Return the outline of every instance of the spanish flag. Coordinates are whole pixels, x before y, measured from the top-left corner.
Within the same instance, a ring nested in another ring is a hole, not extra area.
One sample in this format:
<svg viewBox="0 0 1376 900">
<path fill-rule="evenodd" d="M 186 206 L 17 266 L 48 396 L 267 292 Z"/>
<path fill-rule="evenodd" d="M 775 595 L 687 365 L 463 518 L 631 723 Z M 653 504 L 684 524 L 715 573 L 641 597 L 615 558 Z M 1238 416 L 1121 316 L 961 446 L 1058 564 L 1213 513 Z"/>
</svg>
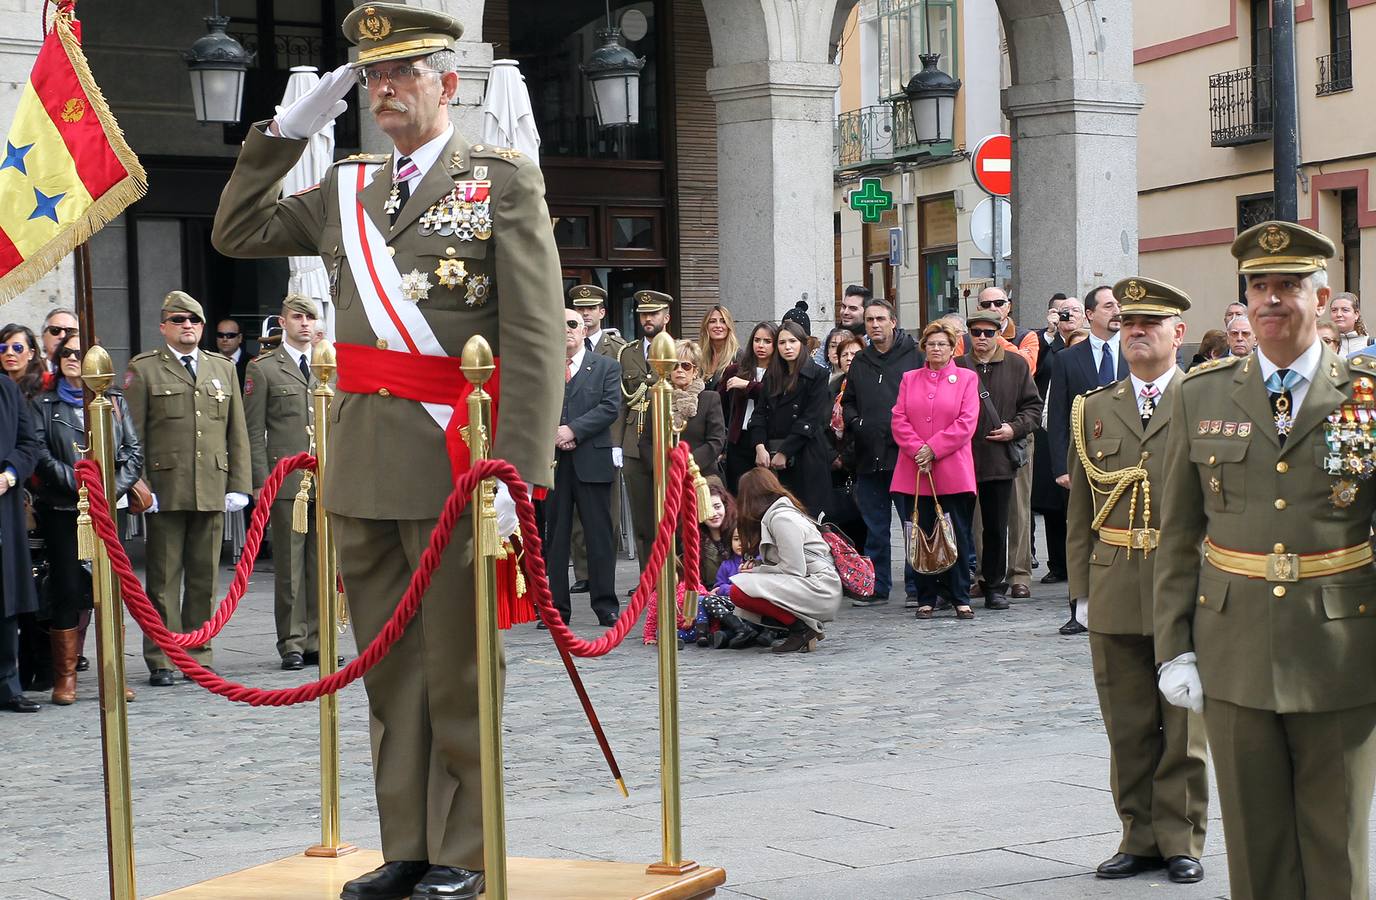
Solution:
<svg viewBox="0 0 1376 900">
<path fill-rule="evenodd" d="M 146 192 L 146 174 L 127 143 L 92 76 L 80 46 L 80 24 L 73 15 L 74 0 L 62 0 L 21 95 L 0 162 L 0 303 L 13 298 L 57 265 L 59 261 Z"/>
</svg>

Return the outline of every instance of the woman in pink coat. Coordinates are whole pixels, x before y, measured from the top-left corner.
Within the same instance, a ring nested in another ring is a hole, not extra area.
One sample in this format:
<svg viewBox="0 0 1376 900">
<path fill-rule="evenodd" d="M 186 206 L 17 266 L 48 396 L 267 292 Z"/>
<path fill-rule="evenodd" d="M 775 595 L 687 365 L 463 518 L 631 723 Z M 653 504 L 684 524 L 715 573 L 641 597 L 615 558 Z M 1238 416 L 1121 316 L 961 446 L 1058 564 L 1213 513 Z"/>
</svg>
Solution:
<svg viewBox="0 0 1376 900">
<path fill-rule="evenodd" d="M 932 484 L 945 513 L 950 514 L 957 542 L 957 563 L 939 575 L 917 575 L 919 602 L 915 618 L 930 619 L 939 598 L 944 595 L 955 607 L 958 619 L 971 619 L 975 616 L 968 603 L 971 575 L 967 562 L 974 556 L 972 524 L 976 486 L 971 442 L 979 415 L 978 377 L 973 371 L 955 366 L 953 357 L 958 335 L 948 323 L 936 320 L 924 328 L 919 345 L 926 355 L 925 365 L 904 374 L 892 415 L 892 433 L 899 451 L 891 487 L 906 523 L 911 521 L 914 498 L 917 502 L 919 527 L 930 535 L 935 519 Z"/>
</svg>

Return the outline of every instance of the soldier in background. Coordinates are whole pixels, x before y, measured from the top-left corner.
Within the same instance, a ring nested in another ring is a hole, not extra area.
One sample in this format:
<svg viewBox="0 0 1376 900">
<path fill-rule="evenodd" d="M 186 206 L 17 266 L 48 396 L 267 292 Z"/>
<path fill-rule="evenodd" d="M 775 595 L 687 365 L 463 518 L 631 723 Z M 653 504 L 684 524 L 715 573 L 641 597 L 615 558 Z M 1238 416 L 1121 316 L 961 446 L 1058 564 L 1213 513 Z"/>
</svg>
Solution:
<svg viewBox="0 0 1376 900">
<path fill-rule="evenodd" d="M 162 303 L 160 331 L 166 345 L 133 357 L 124 380 L 125 397 L 145 450 L 145 475 L 155 499 L 147 517 L 147 593 L 164 623 L 173 632 L 190 632 L 204 625 L 213 614 L 225 514 L 245 508 L 251 488 L 249 444 L 237 374 L 227 357 L 199 348 L 205 321 L 201 304 L 182 291 L 171 291 Z M 145 636 L 144 653 L 152 687 L 172 686 L 173 678 L 169 659 Z M 209 643 L 186 651 L 207 668 L 213 661 Z"/>
<path fill-rule="evenodd" d="M 246 375 L 244 401 L 252 459 L 255 497 L 270 473 L 280 460 L 312 449 L 311 340 L 319 316 L 315 300 L 298 294 L 288 294 L 282 306 L 283 336 L 281 346 L 250 361 Z M 284 670 L 298 670 L 318 660 L 317 543 L 313 499 L 307 517 L 308 531 L 304 534 L 294 532 L 292 525 L 294 503 L 303 475 L 298 472 L 286 477 L 277 493 L 271 510 L 277 650 Z"/>
<path fill-rule="evenodd" d="M 1203 363 L 1186 376 L 1172 399 L 1161 538 L 1155 568 L 1155 641 L 1160 690 L 1172 703 L 1203 713 L 1218 785 L 1233 896 L 1255 900 L 1356 900 L 1368 897 L 1368 835 L 1376 762 L 1376 580 L 1369 541 L 1376 491 L 1370 476 L 1370 424 L 1376 409 L 1376 374 L 1368 359 L 1344 360 L 1320 342 L 1315 324 L 1328 302 L 1327 266 L 1336 249 L 1328 237 L 1293 223 L 1271 221 L 1242 232 L 1231 247 L 1246 285 L 1248 314 L 1259 344 L 1252 354 Z"/>
<path fill-rule="evenodd" d="M 623 400 L 621 414 L 613 427 L 613 448 L 620 448 L 624 464 L 623 472 L 630 506 L 638 559 L 642 570 L 647 563 L 656 525 L 653 477 L 653 460 L 641 458 L 639 448 L 640 434 L 652 426 L 649 407 L 650 389 L 659 379 L 648 359 L 650 341 L 666 329 L 671 319 L 669 295 L 649 290 L 635 292 L 636 309 L 640 330 L 639 339 L 626 345 L 619 354 Z"/>
<path fill-rule="evenodd" d="M 1117 853 L 1097 867 L 1098 878 L 1116 879 L 1163 867 L 1172 882 L 1189 883 L 1201 881 L 1208 794 L 1204 724 L 1198 713 L 1169 705 L 1156 689 L 1152 576 L 1159 554 L 1155 551 L 1160 532 L 1149 517 L 1161 515 L 1155 501 L 1166 485 L 1165 448 L 1172 426 L 1170 404 L 1184 377 L 1174 361 L 1186 329 L 1180 315 L 1191 305 L 1186 294 L 1164 283 L 1139 277 L 1122 280 L 1112 290 L 1121 307 L 1121 340 L 1130 376 L 1073 399 L 1071 420 L 1070 491 L 1067 518 L 1067 561 L 1071 596 L 1089 598 L 1076 611 L 1087 623 L 1096 688 L 1110 747 L 1110 787 L 1123 830 Z M 1124 478 L 1128 487 L 1115 498 L 1111 493 Z"/>
</svg>

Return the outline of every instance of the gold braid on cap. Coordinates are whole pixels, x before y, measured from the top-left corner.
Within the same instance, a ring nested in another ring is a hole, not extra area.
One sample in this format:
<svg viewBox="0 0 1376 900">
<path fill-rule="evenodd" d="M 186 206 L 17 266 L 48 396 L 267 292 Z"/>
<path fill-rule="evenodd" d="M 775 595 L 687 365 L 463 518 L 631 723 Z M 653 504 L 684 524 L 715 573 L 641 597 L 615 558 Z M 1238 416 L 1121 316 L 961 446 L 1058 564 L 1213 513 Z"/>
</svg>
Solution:
<svg viewBox="0 0 1376 900">
<path fill-rule="evenodd" d="M 1128 529 L 1132 529 L 1136 514 L 1139 489 L 1143 498 L 1143 529 L 1150 526 L 1150 484 L 1147 471 L 1142 465 L 1138 465 L 1112 471 L 1101 469 L 1091 461 L 1086 451 L 1083 424 L 1085 395 L 1078 395 L 1073 401 L 1071 415 L 1071 431 L 1077 456 L 1085 472 L 1088 484 L 1091 489 L 1091 506 L 1095 506 L 1094 495 L 1104 497 L 1103 503 L 1092 519 L 1091 528 L 1098 531 L 1124 493 L 1131 487 Z M 1149 547 L 1143 547 L 1144 556 L 1151 551 Z M 1129 559 L 1132 549 L 1130 544 L 1126 550 Z"/>
</svg>

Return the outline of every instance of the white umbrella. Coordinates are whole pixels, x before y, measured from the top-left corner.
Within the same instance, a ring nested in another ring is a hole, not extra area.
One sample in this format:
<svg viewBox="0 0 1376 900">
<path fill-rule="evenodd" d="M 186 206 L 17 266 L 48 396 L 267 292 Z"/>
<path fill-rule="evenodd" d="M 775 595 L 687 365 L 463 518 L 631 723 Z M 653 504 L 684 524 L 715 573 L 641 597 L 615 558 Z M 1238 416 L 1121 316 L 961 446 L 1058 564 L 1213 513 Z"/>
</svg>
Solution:
<svg viewBox="0 0 1376 900">
<path fill-rule="evenodd" d="M 538 163 L 540 141 L 525 80 L 516 61 L 511 59 L 494 60 L 489 76 L 482 112 L 481 141 L 494 146 L 514 148 Z"/>
<path fill-rule="evenodd" d="M 334 125 L 332 121 L 310 138 L 306 150 L 284 180 L 282 186 L 282 195 L 286 197 L 321 183 L 333 159 L 334 143 Z M 330 300 L 329 279 L 324 265 L 318 256 L 289 257 L 290 274 L 287 291 L 313 297 L 321 306 L 327 337 L 334 338 L 334 308 Z M 278 113 L 312 89 L 320 81 L 315 66 L 296 66 L 292 68 L 281 105 L 277 109 Z"/>
</svg>

